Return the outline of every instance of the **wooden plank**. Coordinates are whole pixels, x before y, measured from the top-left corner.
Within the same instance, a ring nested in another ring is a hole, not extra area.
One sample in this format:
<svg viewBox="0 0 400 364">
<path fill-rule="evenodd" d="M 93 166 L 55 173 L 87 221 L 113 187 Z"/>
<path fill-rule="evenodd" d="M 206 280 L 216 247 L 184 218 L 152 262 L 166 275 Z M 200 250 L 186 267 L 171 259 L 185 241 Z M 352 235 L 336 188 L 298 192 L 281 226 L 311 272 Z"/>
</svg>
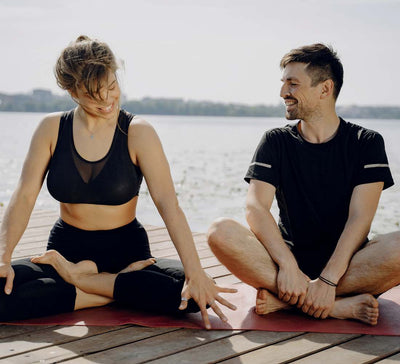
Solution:
<svg viewBox="0 0 400 364">
<path fill-rule="evenodd" d="M 225 364 L 241 363 L 246 364 L 272 364 L 286 362 L 294 360 L 309 354 L 314 353 L 333 346 L 342 343 L 359 336 L 354 334 L 328 334 L 324 333 L 320 334 L 314 333 L 309 333 L 307 334 L 298 336 L 286 341 L 281 342 L 258 349 L 250 352 L 222 362 Z"/>
<path fill-rule="evenodd" d="M 400 341 L 399 337 L 391 336 L 377 336 L 367 335 L 321 352 L 306 357 L 294 362 L 297 363 L 306 364 L 313 363 L 336 364 L 339 357 L 341 363 L 352 364 L 366 363 L 373 362 L 398 352 L 400 349 Z"/>
<path fill-rule="evenodd" d="M 175 247 L 171 248 L 170 248 L 159 251 L 158 252 L 153 254 L 156 257 L 176 257 L 178 256 Z M 196 246 L 198 254 L 200 258 L 209 257 L 213 256 L 213 254 L 209 248 L 207 247 L 200 249 L 197 247 Z M 152 246 L 152 244 L 149 245 Z"/>
<path fill-rule="evenodd" d="M 54 345 L 42 345 L 42 349 L 31 350 L 20 354 L 7 357 L 7 363 L 16 363 L 20 364 L 29 363 L 37 363 L 41 362 L 48 363 L 52 363 L 77 358 L 80 363 L 81 356 L 99 352 L 115 347 L 117 352 L 121 346 L 130 343 L 140 342 L 145 339 L 160 335 L 167 332 L 173 331 L 178 329 L 164 329 L 158 328 L 136 327 L 133 326 L 125 328 L 123 327 L 116 330 L 103 333 L 96 335 L 85 336 L 81 338 L 73 338 L 60 343 L 54 343 Z M 93 327 L 82 327 L 81 325 L 80 329 L 93 330 Z"/>
<path fill-rule="evenodd" d="M 158 241 L 152 241 L 151 244 L 152 251 L 157 251 L 174 247 L 174 245 L 168 236 L 168 240 Z"/>
<path fill-rule="evenodd" d="M 276 343 L 301 335 L 303 333 L 274 332 L 260 331 L 246 331 L 246 332 L 235 335 L 212 342 L 195 348 L 191 348 L 187 350 L 152 361 L 153 364 L 187 363 L 210 363 L 219 362 L 222 360 L 237 356 L 255 349 Z"/>
<path fill-rule="evenodd" d="M 25 251 L 35 249 L 44 249 L 47 243 L 47 238 L 45 244 L 43 243 L 44 239 L 40 239 L 39 241 L 35 242 L 28 242 L 24 243 L 20 242 L 18 245 L 18 251 L 19 253 L 23 253 Z"/>
<path fill-rule="evenodd" d="M 54 327 L 54 325 L 40 326 L 36 326 L 28 325 L 24 326 L 20 325 L 5 325 L 1 324 L 0 327 L 0 339 L 11 338 L 22 334 L 33 333 L 36 331 L 45 329 L 46 328 Z M 1 353 L 0 351 L 0 355 L 1 357 Z"/>
<path fill-rule="evenodd" d="M 206 343 L 214 341 L 224 337 L 233 335 L 235 331 L 211 330 L 195 330 L 184 329 L 153 337 L 105 351 L 68 361 L 65 363 L 127 363 L 132 364 L 145 362 L 169 355 L 190 348 L 204 345 Z"/>
<path fill-rule="evenodd" d="M 12 258 L 13 260 L 25 258 L 33 257 L 33 256 L 41 254 L 46 251 L 46 247 L 44 246 L 39 246 L 36 248 L 28 249 L 21 251 L 16 249 L 13 253 Z"/>
<path fill-rule="evenodd" d="M 400 353 L 395 355 L 394 355 L 384 359 L 378 361 L 375 363 L 384 364 L 399 364 L 400 360 Z"/>
<path fill-rule="evenodd" d="M 224 276 L 231 275 L 231 273 L 225 266 L 219 265 L 220 266 L 215 266 L 210 268 L 206 268 L 205 271 L 205 272 L 213 277 L 219 277 Z"/>
<path fill-rule="evenodd" d="M 206 257 L 208 258 L 201 259 L 202 266 L 208 268 L 217 266 L 221 265 L 221 264 L 215 256 L 210 256 L 212 257 Z"/>
<path fill-rule="evenodd" d="M 236 277 L 232 275 L 228 275 L 230 276 L 218 277 L 216 277 L 214 278 L 217 284 L 221 286 L 229 286 L 234 284 L 241 283 L 241 281 Z"/>
<path fill-rule="evenodd" d="M 41 328 L 34 331 L 29 331 L 0 340 L 0 348 L 1 358 L 5 358 L 18 356 L 23 353 L 34 350 L 59 344 L 67 343 L 78 340 L 105 332 L 112 333 L 117 330 L 121 330 L 121 326 L 110 327 L 90 326 L 92 327 L 80 326 L 76 326 L 64 327 L 55 326 Z"/>
<path fill-rule="evenodd" d="M 41 237 L 45 237 L 45 241 L 46 243 L 52 226 L 53 225 L 49 225 L 49 226 L 26 230 L 22 237 L 21 238 L 20 242 L 22 242 L 22 243 L 27 240 L 37 240 Z"/>
</svg>

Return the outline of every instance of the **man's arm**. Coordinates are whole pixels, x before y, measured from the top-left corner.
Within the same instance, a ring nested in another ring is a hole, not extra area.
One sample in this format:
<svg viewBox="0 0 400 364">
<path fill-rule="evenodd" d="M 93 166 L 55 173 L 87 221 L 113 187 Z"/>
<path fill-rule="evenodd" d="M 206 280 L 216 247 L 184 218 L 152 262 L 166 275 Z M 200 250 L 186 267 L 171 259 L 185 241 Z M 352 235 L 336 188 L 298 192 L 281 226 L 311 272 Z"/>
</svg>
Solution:
<svg viewBox="0 0 400 364">
<path fill-rule="evenodd" d="M 277 225 L 270 211 L 276 189 L 273 185 L 262 181 L 251 179 L 246 201 L 246 218 L 251 230 L 260 242 L 264 245 L 271 257 L 278 266 L 277 287 L 277 293 L 279 298 L 283 301 L 293 305 L 302 305 L 306 296 L 309 278 L 299 269 L 295 258 L 287 245 L 284 241 Z"/>
<path fill-rule="evenodd" d="M 348 268 L 351 258 L 365 240 L 369 232 L 371 224 L 375 214 L 383 187 L 383 182 L 376 182 L 356 186 L 353 191 L 351 198 L 349 210 L 349 216 L 343 231 L 332 255 L 320 276 L 332 283 L 337 284 Z M 334 303 L 336 295 L 335 286 L 328 284 L 319 279 L 310 282 L 306 299 L 302 308 L 303 312 L 315 317 L 326 318 Z"/>
</svg>

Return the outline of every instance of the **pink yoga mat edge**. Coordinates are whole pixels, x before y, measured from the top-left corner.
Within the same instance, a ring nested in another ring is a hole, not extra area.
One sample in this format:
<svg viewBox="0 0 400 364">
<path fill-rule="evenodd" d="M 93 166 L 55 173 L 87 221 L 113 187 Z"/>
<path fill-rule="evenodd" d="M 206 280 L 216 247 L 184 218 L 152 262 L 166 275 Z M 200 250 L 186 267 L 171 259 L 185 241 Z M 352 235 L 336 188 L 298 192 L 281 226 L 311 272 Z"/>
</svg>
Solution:
<svg viewBox="0 0 400 364">
<path fill-rule="evenodd" d="M 396 287 L 379 297 L 380 314 L 378 325 L 370 326 L 356 321 L 332 319 L 319 320 L 294 311 L 284 311 L 272 313 L 261 317 L 254 313 L 255 296 L 256 292 L 253 288 L 243 284 L 234 286 L 240 290 L 237 294 L 227 296 L 238 308 L 237 312 L 222 308 L 229 320 L 228 323 L 224 323 L 209 309 L 210 322 L 214 330 L 258 330 L 273 331 L 360 334 L 400 336 L 400 286 Z M 9 325 L 59 325 L 70 326 L 74 325 L 95 326 L 114 326 L 130 324 L 149 327 L 161 327 L 165 328 L 172 327 L 196 329 L 204 328 L 200 313 L 183 315 L 177 317 L 132 311 L 127 309 L 106 306 L 98 308 L 93 308 L 47 317 L 3 323 Z"/>
</svg>

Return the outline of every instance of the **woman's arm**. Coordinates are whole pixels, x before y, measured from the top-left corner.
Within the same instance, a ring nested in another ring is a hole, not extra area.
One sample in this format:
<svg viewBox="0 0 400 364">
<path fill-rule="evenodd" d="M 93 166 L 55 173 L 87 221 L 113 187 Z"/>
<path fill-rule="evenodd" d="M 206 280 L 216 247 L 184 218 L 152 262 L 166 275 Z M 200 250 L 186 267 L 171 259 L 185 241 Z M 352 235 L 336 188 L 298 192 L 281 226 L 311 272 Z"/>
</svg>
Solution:
<svg viewBox="0 0 400 364">
<path fill-rule="evenodd" d="M 211 328 L 205 305 L 209 304 L 216 313 L 222 320 L 226 321 L 226 317 L 215 303 L 215 300 L 232 309 L 236 308 L 218 294 L 222 292 L 236 292 L 236 290 L 218 287 L 211 278 L 207 276 L 201 266 L 190 229 L 184 214 L 179 205 L 172 180 L 168 163 L 162 148 L 161 143 L 154 129 L 144 121 L 135 119 L 135 123 L 129 130 L 130 146 L 132 159 L 138 163 L 144 176 L 152 198 L 158 210 L 166 225 L 168 231 L 183 264 L 186 278 L 186 282 L 182 292 L 182 297 L 186 299 L 193 298 L 200 307 L 203 319 L 207 328 Z M 185 309 L 187 303 L 183 300 L 180 309 Z"/>
<path fill-rule="evenodd" d="M 12 289 L 14 273 L 10 263 L 13 251 L 26 228 L 37 197 L 41 188 L 51 156 L 51 151 L 54 143 L 54 139 L 57 135 L 59 116 L 52 115 L 45 118 L 39 125 L 33 135 L 28 153 L 23 166 L 20 178 L 5 213 L 2 223 L 0 233 L 0 277 L 6 277 L 5 293 L 10 294 Z"/>
</svg>

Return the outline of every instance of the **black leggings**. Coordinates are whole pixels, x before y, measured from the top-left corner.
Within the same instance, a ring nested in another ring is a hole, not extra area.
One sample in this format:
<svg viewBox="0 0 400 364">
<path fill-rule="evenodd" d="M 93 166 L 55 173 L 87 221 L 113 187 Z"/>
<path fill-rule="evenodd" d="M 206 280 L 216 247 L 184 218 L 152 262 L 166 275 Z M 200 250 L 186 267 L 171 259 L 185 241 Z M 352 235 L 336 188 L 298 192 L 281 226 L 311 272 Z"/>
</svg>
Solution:
<svg viewBox="0 0 400 364">
<path fill-rule="evenodd" d="M 143 260 L 151 257 L 147 234 L 144 228 L 136 219 L 128 225 L 116 229 L 97 231 L 85 231 L 72 226 L 59 219 L 51 230 L 47 249 L 56 249 L 67 259 L 75 263 L 82 260 L 93 260 L 97 265 L 99 272 L 117 273 L 131 263 L 138 260 Z M 0 278 L 0 321 L 8 321 L 38 317 L 73 311 L 76 297 L 76 290 L 74 286 L 65 282 L 50 265 L 32 263 L 29 259 L 22 259 L 12 263 L 15 273 L 14 286 L 11 295 L 5 295 L 4 290 L 5 278 Z M 138 271 L 118 274 L 114 287 L 114 298 L 116 303 L 134 309 L 153 311 L 159 313 L 177 314 L 182 312 L 178 310 L 181 299 L 181 292 L 185 278 L 182 266 L 178 261 L 166 259 L 157 259 L 157 263 Z M 184 312 L 194 312 L 200 310 L 193 300 L 189 300 L 188 308 Z"/>
</svg>

